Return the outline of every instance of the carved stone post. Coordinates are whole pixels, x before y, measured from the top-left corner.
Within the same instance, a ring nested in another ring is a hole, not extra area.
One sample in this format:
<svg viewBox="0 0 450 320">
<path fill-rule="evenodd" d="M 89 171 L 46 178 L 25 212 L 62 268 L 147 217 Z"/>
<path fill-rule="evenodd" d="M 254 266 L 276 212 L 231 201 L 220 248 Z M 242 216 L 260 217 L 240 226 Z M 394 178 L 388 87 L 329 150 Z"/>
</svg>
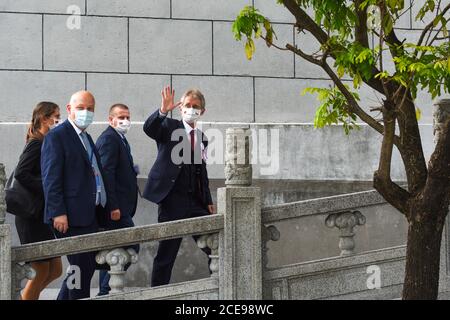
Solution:
<svg viewBox="0 0 450 320">
<path fill-rule="evenodd" d="M 280 233 L 278 229 L 273 225 L 265 226 L 263 224 L 262 229 L 262 265 L 263 269 L 267 269 L 268 261 L 268 252 L 269 250 L 266 244 L 270 241 L 278 241 L 280 238 Z M 263 300 L 270 300 L 274 299 L 271 286 L 266 286 L 263 282 Z"/>
<path fill-rule="evenodd" d="M 211 253 L 209 256 L 210 260 L 211 259 L 210 263 L 209 268 L 211 271 L 211 277 L 218 277 L 219 275 L 219 233 L 216 233 L 212 234 L 204 235 L 200 236 L 197 240 L 197 243 L 198 247 L 202 249 L 207 247 L 211 249 Z"/>
<path fill-rule="evenodd" d="M 6 224 L 0 225 L 0 300 L 9 300 L 12 298 L 11 289 L 11 235 L 10 226 Z"/>
<path fill-rule="evenodd" d="M 269 225 L 271 226 L 263 226 L 262 232 L 263 244 L 262 248 L 263 260 L 263 268 L 267 268 L 268 262 L 268 255 L 267 253 L 269 249 L 267 247 L 267 243 L 270 241 L 278 241 L 280 238 L 280 233 L 278 229 L 273 225 Z"/>
<path fill-rule="evenodd" d="M 10 225 L 4 223 L 5 219 L 6 207 L 4 197 L 4 185 L 6 180 L 5 173 L 5 169 L 3 164 L 0 164 L 0 300 L 9 300 L 12 298 L 11 289 L 11 232 Z"/>
<path fill-rule="evenodd" d="M 366 220 L 364 216 L 361 212 L 357 211 L 346 211 L 348 212 L 335 213 L 331 214 L 326 218 L 325 223 L 329 228 L 336 227 L 340 230 L 340 236 L 339 247 L 341 250 L 341 256 L 346 255 L 350 255 L 354 253 L 355 244 L 354 239 L 355 234 L 353 230 L 355 226 L 360 225 L 364 225 Z"/>
<path fill-rule="evenodd" d="M 23 289 L 22 284 L 23 280 L 25 279 L 32 280 L 36 276 L 36 272 L 35 271 L 31 266 L 30 264 L 26 263 L 14 263 L 13 268 L 12 285 L 14 289 L 14 293 L 13 291 L 14 296 L 12 298 L 16 300 L 21 300 L 21 290 Z"/>
<path fill-rule="evenodd" d="M 226 130 L 225 183 L 227 187 L 218 189 L 218 213 L 224 215 L 224 230 L 220 234 L 220 244 L 219 295 L 219 299 L 262 299 L 262 270 L 261 207 L 260 188 L 251 187 L 252 173 L 249 156 L 251 131 L 248 126 L 239 128 L 230 128 Z"/>
<path fill-rule="evenodd" d="M 109 285 L 111 288 L 111 294 L 124 292 L 125 282 L 125 273 L 126 275 L 125 267 L 128 263 L 135 264 L 138 260 L 138 255 L 134 249 L 130 248 L 126 249 L 122 248 L 117 248 L 110 250 L 104 250 L 100 252 L 96 256 L 96 260 L 98 264 L 102 264 L 107 263 L 110 267 L 110 271 L 108 272 L 110 276 Z"/>
<path fill-rule="evenodd" d="M 443 126 L 446 121 L 450 118 L 450 99 L 442 99 L 435 102 L 433 112 L 433 126 L 434 140 L 435 144 L 437 142 L 442 131 Z"/>
<path fill-rule="evenodd" d="M 250 140 L 251 132 L 248 127 L 242 127 L 238 128 L 228 128 L 226 131 L 226 143 L 225 166 L 225 177 L 226 179 L 225 184 L 228 186 L 250 186 L 252 182 L 252 167 L 250 163 Z"/>
<path fill-rule="evenodd" d="M 6 212 L 6 207 L 5 198 L 4 187 L 6 182 L 6 178 L 5 169 L 4 165 L 0 163 L 0 225 L 4 224 L 5 220 Z"/>
</svg>

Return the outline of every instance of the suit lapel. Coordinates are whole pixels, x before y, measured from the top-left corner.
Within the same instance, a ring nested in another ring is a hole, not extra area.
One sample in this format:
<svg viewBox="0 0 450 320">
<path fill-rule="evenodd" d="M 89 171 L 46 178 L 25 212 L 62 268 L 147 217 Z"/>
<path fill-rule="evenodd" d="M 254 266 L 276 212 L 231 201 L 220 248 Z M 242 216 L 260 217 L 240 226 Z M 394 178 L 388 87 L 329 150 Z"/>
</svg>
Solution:
<svg viewBox="0 0 450 320">
<path fill-rule="evenodd" d="M 126 147 L 125 142 L 116 130 L 110 126 L 108 128 L 111 132 L 118 140 L 119 143 L 122 149 L 122 151 L 126 153 L 130 163 L 131 168 L 134 170 L 134 163 L 130 150 Z"/>
<path fill-rule="evenodd" d="M 66 130 L 73 141 L 75 146 L 77 147 L 78 151 L 82 156 L 89 166 L 91 166 L 91 164 L 88 158 L 88 155 L 79 137 L 69 121 L 67 119 L 64 123 Z"/>
</svg>

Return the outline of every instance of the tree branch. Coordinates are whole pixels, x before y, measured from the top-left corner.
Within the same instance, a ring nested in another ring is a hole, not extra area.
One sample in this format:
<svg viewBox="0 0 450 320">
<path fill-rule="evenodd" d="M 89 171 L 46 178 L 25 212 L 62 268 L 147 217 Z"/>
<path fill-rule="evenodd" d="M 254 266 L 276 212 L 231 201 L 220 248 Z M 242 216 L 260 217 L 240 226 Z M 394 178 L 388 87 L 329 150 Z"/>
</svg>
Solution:
<svg viewBox="0 0 450 320">
<path fill-rule="evenodd" d="M 311 63 L 320 66 L 322 66 L 322 61 L 314 58 L 312 55 L 309 55 L 305 53 L 300 49 L 288 43 L 287 45 L 286 43 L 286 49 L 291 51 Z"/>
<path fill-rule="evenodd" d="M 402 213 L 408 217 L 409 212 L 408 201 L 410 198 L 410 194 L 391 180 L 391 167 L 393 148 L 394 143 L 396 122 L 395 108 L 395 104 L 392 100 L 384 100 L 382 111 L 384 122 L 384 129 L 378 170 L 374 174 L 374 187 L 385 199 Z"/>
<path fill-rule="evenodd" d="M 308 31 L 318 40 L 321 45 L 325 44 L 329 40 L 329 36 L 322 29 L 297 3 L 296 0 L 283 0 L 284 6 L 293 14 L 296 19 L 296 26 L 301 29 L 304 29 Z M 380 80 L 373 77 L 380 72 L 375 66 L 372 71 L 373 76 L 367 81 L 364 80 L 365 83 L 375 90 L 384 95 L 383 85 Z M 331 57 L 336 58 L 332 53 L 330 53 Z"/>
<path fill-rule="evenodd" d="M 394 143 L 400 151 L 406 170 L 408 181 L 409 192 L 413 194 L 423 187 L 426 181 L 427 173 L 426 164 L 423 152 L 418 125 L 415 112 L 415 107 L 410 94 L 409 92 L 406 99 L 392 100 L 398 105 L 397 109 L 399 121 L 400 137 L 394 136 Z M 285 5 L 295 17 L 297 22 L 297 26 L 308 31 L 322 44 L 327 42 L 328 36 L 306 13 L 294 0 L 282 0 Z M 383 126 L 361 109 L 355 99 L 328 65 L 325 63 L 321 66 L 327 73 L 346 98 L 352 111 L 363 121 L 383 135 Z M 383 85 L 380 79 L 373 78 L 379 72 L 374 66 L 373 77 L 368 81 L 364 82 L 385 96 Z M 397 92 L 401 86 L 390 81 L 385 84 L 389 93 Z M 395 42 L 396 37 L 394 32 L 391 32 L 391 41 Z M 332 51 L 330 55 L 334 58 Z M 390 93 L 387 98 L 392 97 Z"/>
<path fill-rule="evenodd" d="M 366 47 L 369 47 L 369 45 L 367 27 L 367 14 L 366 10 L 360 10 L 360 6 L 363 1 L 364 0 L 355 0 L 354 2 L 355 4 L 356 12 L 358 19 L 358 20 L 355 27 L 355 38 L 357 42 Z"/>
<path fill-rule="evenodd" d="M 447 119 L 447 121 L 441 125 L 436 146 L 435 149 L 430 158 L 428 168 L 428 177 L 425 186 L 421 195 L 419 195 L 425 199 L 429 199 L 429 203 L 432 203 L 436 210 L 430 210 L 427 214 L 436 214 L 443 210 L 448 210 L 450 194 L 450 152 L 448 151 L 450 144 L 450 119 Z M 435 218 L 444 220 L 445 216 L 438 216 Z M 423 217 L 415 217 L 419 219 Z"/>
<path fill-rule="evenodd" d="M 407 176 L 409 192 L 414 195 L 425 185 L 427 177 L 427 169 L 423 151 L 418 122 L 416 118 L 415 105 L 408 89 L 402 87 L 403 95 L 395 99 L 398 121 L 399 119 L 399 126 L 401 145 L 401 154 Z"/>
<path fill-rule="evenodd" d="M 376 190 L 382 195 L 385 200 L 406 216 L 407 219 L 410 220 L 411 194 L 390 179 L 386 180 L 384 178 L 380 178 L 378 171 L 375 171 L 373 181 L 373 185 Z"/>
<path fill-rule="evenodd" d="M 424 39 L 428 31 L 429 32 L 434 26 L 434 18 L 423 30 L 421 34 L 417 43 L 417 46 L 421 46 Z M 444 16 L 447 11 L 450 10 L 450 3 L 441 11 L 443 12 L 439 14 L 443 16 Z M 415 50 L 414 55 L 415 56 L 417 56 L 417 50 Z"/>
<path fill-rule="evenodd" d="M 350 110 L 358 116 L 359 118 L 381 134 L 383 133 L 383 126 L 363 110 L 353 96 L 338 77 L 324 59 L 319 60 L 315 59 L 311 56 L 305 53 L 300 49 L 291 45 L 290 43 L 285 46 L 290 50 L 303 58 L 308 61 L 314 64 L 322 67 L 324 71 L 328 74 L 333 81 L 345 97 L 349 104 Z"/>
<path fill-rule="evenodd" d="M 396 121 L 395 112 L 395 107 L 392 101 L 385 100 L 382 108 L 384 123 L 384 128 L 380 159 L 378 171 L 380 175 L 380 177 L 390 181 L 391 177 L 391 164 L 393 148 L 394 143 L 393 142 L 395 134 L 395 125 Z"/>
</svg>

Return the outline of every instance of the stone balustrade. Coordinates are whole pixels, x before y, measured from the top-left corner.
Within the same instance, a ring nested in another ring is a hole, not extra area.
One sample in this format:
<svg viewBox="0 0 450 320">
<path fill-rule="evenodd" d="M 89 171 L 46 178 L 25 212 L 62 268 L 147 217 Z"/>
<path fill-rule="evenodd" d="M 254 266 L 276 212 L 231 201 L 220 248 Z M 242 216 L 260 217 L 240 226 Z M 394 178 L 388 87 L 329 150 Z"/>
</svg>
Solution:
<svg viewBox="0 0 450 320">
<path fill-rule="evenodd" d="M 108 272 L 110 276 L 109 285 L 111 289 L 110 293 L 112 294 L 124 292 L 125 282 L 125 269 L 128 264 L 133 264 L 137 263 L 138 259 L 138 255 L 134 249 L 130 248 L 126 249 L 120 248 L 116 248 L 111 250 L 104 250 L 100 252 L 96 255 L 96 262 L 99 264 L 108 264 L 110 268 Z"/>
<path fill-rule="evenodd" d="M 200 249 L 202 249 L 207 247 L 212 250 L 211 251 L 211 255 L 210 253 L 209 257 L 210 260 L 209 269 L 211 273 L 211 277 L 218 277 L 219 275 L 219 251 L 218 253 L 219 247 L 219 233 L 213 233 L 215 234 L 204 235 L 200 236 L 197 240 L 197 244 Z"/>
<path fill-rule="evenodd" d="M 36 272 L 35 271 L 29 263 L 15 263 L 12 267 L 13 272 L 12 273 L 12 284 L 14 289 L 13 298 L 17 300 L 21 300 L 21 291 L 23 288 L 23 284 L 24 280 L 32 280 L 36 276 Z"/>
<path fill-rule="evenodd" d="M 4 188 L 6 181 L 5 167 L 4 165 L 0 163 L 0 225 L 4 224 L 5 220 L 6 209 L 6 205 L 4 200 L 5 196 L 4 192 Z"/>
<path fill-rule="evenodd" d="M 296 202 L 261 208 L 261 189 L 252 186 L 252 168 L 250 164 L 250 129 L 246 127 L 228 128 L 226 139 L 225 187 L 217 190 L 218 214 L 202 217 L 104 232 L 25 245 L 11 248 L 11 231 L 9 225 L 4 224 L 5 210 L 3 188 L 5 180 L 4 166 L 0 166 L 0 299 L 19 298 L 22 280 L 33 277 L 33 271 L 27 262 L 83 252 L 97 251 L 97 263 L 107 263 L 110 267 L 110 285 L 112 289 L 110 295 L 94 299 L 153 298 L 186 298 L 250 299 L 307 297 L 316 298 L 327 298 L 328 291 L 313 283 L 322 283 L 321 277 L 339 285 L 343 278 L 349 281 L 342 290 L 350 294 L 354 291 L 362 292 L 361 272 L 369 263 L 386 264 L 390 268 L 395 263 L 395 270 L 400 270 L 403 265 L 404 248 L 391 248 L 355 255 L 355 233 L 365 224 L 364 207 L 386 204 L 385 200 L 375 191 L 370 191 Z M 133 250 L 123 248 L 134 244 L 182 237 L 199 235 L 197 243 L 200 248 L 211 248 L 210 263 L 211 277 L 193 282 L 139 290 L 133 293 L 125 290 L 125 266 L 137 262 L 138 256 Z M 325 226 L 339 229 L 339 245 L 341 256 L 294 265 L 272 268 L 268 268 L 268 242 L 282 240 L 283 234 L 277 229 L 276 222 L 304 217 L 313 215 L 325 215 Z M 442 125 L 449 116 L 450 100 L 446 99 L 436 103 L 435 120 L 435 134 L 439 136 Z M 450 274 L 442 276 L 447 282 L 441 287 L 449 289 Z M 393 287 L 400 285 L 396 279 L 388 279 Z M 358 274 L 358 282 L 353 282 L 353 274 Z M 448 243 L 450 238 L 447 225 L 446 238 Z M 346 274 L 352 267 L 357 273 Z M 450 269 L 443 265 L 442 272 Z M 443 264 L 450 259 L 442 259 Z"/>
<path fill-rule="evenodd" d="M 341 255 L 349 255 L 354 253 L 355 243 L 354 238 L 355 234 L 354 231 L 354 227 L 359 225 L 360 226 L 365 224 L 366 220 L 364 216 L 360 211 L 346 211 L 348 212 L 335 213 L 331 214 L 325 219 L 325 223 L 327 227 L 331 228 L 335 227 L 339 229 L 340 234 L 339 247 L 341 250 Z"/>
</svg>

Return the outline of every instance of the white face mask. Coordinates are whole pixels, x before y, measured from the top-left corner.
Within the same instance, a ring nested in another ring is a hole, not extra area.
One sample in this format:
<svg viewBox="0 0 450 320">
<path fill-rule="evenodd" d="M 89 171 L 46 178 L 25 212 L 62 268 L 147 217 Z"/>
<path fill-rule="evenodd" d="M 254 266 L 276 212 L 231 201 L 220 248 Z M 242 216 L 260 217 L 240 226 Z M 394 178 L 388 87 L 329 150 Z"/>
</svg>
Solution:
<svg viewBox="0 0 450 320">
<path fill-rule="evenodd" d="M 89 111 L 85 109 L 83 110 L 76 110 L 74 111 L 75 115 L 74 123 L 81 129 L 85 129 L 91 125 L 93 121 L 94 116 L 94 112 Z"/>
<path fill-rule="evenodd" d="M 115 128 L 120 133 L 125 135 L 130 129 L 131 127 L 131 123 L 129 120 L 125 119 L 123 120 L 117 120 L 117 124 Z"/>
<path fill-rule="evenodd" d="M 61 120 L 59 119 L 54 118 L 54 120 L 53 118 L 54 122 L 51 126 L 50 124 L 49 130 L 52 130 L 61 124 Z"/>
<path fill-rule="evenodd" d="M 183 120 L 190 124 L 193 123 L 199 119 L 201 115 L 201 110 L 200 110 L 193 108 L 182 107 L 181 111 Z"/>
</svg>

